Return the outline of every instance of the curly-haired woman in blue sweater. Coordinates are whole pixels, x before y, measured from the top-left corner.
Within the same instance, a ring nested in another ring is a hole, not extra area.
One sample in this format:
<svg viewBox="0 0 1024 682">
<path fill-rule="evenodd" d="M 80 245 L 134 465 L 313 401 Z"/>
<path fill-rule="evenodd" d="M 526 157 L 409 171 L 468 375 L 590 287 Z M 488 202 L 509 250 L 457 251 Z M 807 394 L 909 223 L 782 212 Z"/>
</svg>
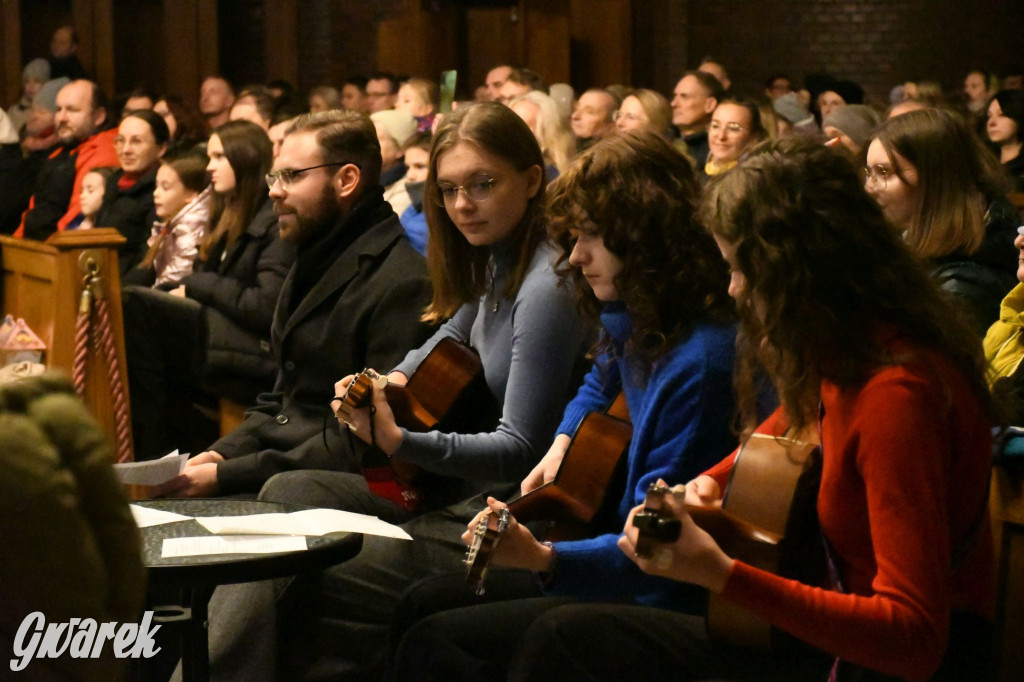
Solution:
<svg viewBox="0 0 1024 682">
<path fill-rule="evenodd" d="M 693 605 L 683 587 L 640 573 L 615 545 L 629 509 L 643 501 L 648 484 L 659 480 L 689 480 L 734 446 L 732 371 L 735 329 L 726 290 L 728 274 L 712 240 L 693 217 L 699 190 L 695 175 L 686 160 L 659 137 L 648 133 L 615 137 L 592 147 L 549 188 L 549 231 L 562 248 L 560 266 L 564 279 L 573 285 L 582 308 L 600 319 L 603 328 L 593 369 L 566 410 L 553 446 L 521 485 L 524 493 L 554 478 L 575 430 L 588 412 L 605 410 L 620 391 L 624 392 L 634 430 L 627 457 L 626 489 L 606 533 L 587 539 L 544 544 L 513 518 L 492 558 L 493 564 L 533 571 L 541 578 L 544 597 L 503 601 L 458 608 L 466 599 L 443 580 L 423 583 L 407 594 L 405 623 L 422 613 L 444 609 L 413 624 L 399 646 L 395 671 L 398 679 L 424 679 L 432 673 L 446 679 L 501 679 L 518 637 L 540 614 L 565 602 L 557 597 L 631 602 L 680 609 Z M 487 512 L 506 505 L 490 497 Z M 470 542 L 479 515 L 462 539 Z M 497 586 L 503 597 L 517 594 Z"/>
</svg>

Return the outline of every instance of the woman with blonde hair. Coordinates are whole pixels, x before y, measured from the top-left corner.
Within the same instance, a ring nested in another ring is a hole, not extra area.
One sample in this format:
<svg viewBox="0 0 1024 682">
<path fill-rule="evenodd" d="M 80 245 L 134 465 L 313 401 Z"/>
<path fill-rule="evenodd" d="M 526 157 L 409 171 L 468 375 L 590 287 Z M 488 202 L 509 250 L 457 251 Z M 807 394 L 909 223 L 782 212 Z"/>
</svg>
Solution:
<svg viewBox="0 0 1024 682">
<path fill-rule="evenodd" d="M 549 96 L 537 90 L 533 90 L 512 100 L 509 105 L 528 125 L 539 143 L 546 165 L 546 176 L 549 181 L 566 169 L 572 160 L 574 144 L 571 132 L 566 121 L 562 116 L 556 102 Z"/>
<path fill-rule="evenodd" d="M 668 137 L 670 128 L 672 124 L 672 109 L 667 99 L 658 92 L 647 89 L 638 89 L 630 91 L 624 98 L 615 116 L 616 127 L 619 132 L 632 132 L 649 131 Z"/>
</svg>

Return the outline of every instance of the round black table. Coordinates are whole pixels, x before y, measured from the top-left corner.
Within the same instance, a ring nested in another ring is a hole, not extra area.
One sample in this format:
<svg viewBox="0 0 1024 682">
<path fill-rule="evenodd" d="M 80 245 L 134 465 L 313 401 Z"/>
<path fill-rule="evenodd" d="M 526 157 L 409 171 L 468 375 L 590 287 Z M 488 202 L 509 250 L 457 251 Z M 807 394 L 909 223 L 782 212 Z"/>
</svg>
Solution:
<svg viewBox="0 0 1024 682">
<path fill-rule="evenodd" d="M 259 554 L 206 555 L 168 558 L 161 557 L 163 540 L 170 538 L 207 536 L 214 535 L 193 519 L 140 528 L 143 547 L 143 561 L 148 570 L 150 585 L 180 589 L 182 602 L 179 606 L 157 607 L 154 622 L 186 622 L 182 637 L 182 677 L 185 682 L 209 679 L 208 638 L 206 630 L 207 608 L 214 589 L 217 585 L 247 582 L 290 576 L 335 565 L 355 556 L 360 551 L 363 537 L 360 533 L 333 533 L 322 536 L 306 536 L 306 551 Z M 192 517 L 207 516 L 229 516 L 299 511 L 310 507 L 249 500 L 221 499 L 160 499 L 133 503 L 142 506 Z"/>
</svg>

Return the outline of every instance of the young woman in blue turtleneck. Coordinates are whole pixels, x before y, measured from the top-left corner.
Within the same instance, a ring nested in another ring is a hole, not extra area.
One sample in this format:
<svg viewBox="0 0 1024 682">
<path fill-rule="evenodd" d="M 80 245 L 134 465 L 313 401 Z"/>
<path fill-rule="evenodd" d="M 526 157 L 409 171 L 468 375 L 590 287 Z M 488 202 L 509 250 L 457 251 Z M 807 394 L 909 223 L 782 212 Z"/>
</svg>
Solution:
<svg viewBox="0 0 1024 682">
<path fill-rule="evenodd" d="M 604 330 L 595 350 L 596 363 L 565 412 L 552 447 L 521 485 L 524 493 L 554 478 L 573 434 L 587 413 L 607 409 L 620 390 L 624 392 L 634 430 L 627 456 L 627 488 L 605 533 L 585 540 L 542 543 L 513 519 L 494 552 L 491 564 L 531 570 L 541 576 L 545 597 L 504 601 L 442 611 L 417 622 L 404 636 L 396 662 L 396 679 L 430 679 L 431 674 L 463 679 L 505 678 L 499 673 L 515 650 L 514 642 L 540 614 L 565 602 L 561 597 L 633 602 L 676 609 L 689 607 L 685 588 L 641 573 L 616 547 L 621 528 L 631 507 L 642 502 L 649 484 L 658 480 L 689 480 L 736 444 L 730 428 L 734 411 L 732 381 L 735 329 L 727 291 L 728 272 L 712 240 L 693 217 L 699 188 L 690 164 L 659 136 L 645 132 L 607 139 L 592 147 L 549 187 L 549 231 L 561 247 L 560 272 L 571 283 L 584 310 L 598 317 Z M 465 600 L 442 581 L 415 589 L 406 598 L 411 609 L 460 606 Z M 490 497 L 487 512 L 505 505 Z M 472 541 L 475 519 L 462 540 Z M 510 646 L 494 646 L 499 639 Z"/>
</svg>

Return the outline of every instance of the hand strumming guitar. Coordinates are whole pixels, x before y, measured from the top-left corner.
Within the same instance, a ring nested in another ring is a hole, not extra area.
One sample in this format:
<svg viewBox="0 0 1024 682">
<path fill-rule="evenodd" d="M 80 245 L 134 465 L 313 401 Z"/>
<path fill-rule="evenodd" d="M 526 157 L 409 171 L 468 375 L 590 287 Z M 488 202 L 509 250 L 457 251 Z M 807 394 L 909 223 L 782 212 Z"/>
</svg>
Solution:
<svg viewBox="0 0 1024 682">
<path fill-rule="evenodd" d="M 508 527 L 502 535 L 501 540 L 490 557 L 493 564 L 513 568 L 518 568 L 541 572 L 550 571 L 554 557 L 552 548 L 538 541 L 526 527 L 516 521 L 514 517 L 510 517 Z M 473 542 L 477 526 L 490 512 L 498 512 L 508 505 L 492 497 L 487 497 L 488 507 L 478 513 L 468 525 L 467 530 L 462 536 L 463 542 L 469 547 Z"/>
<path fill-rule="evenodd" d="M 342 428 L 346 428 L 358 438 L 367 444 L 371 444 L 371 437 L 374 444 L 390 457 L 401 444 L 403 438 L 401 430 L 398 426 L 383 389 L 374 384 L 372 390 L 372 403 L 375 410 L 372 435 L 370 425 L 370 408 L 354 409 L 336 398 L 329 403 Z M 335 396 L 344 396 L 356 375 L 348 375 L 335 384 Z M 405 385 L 409 379 L 402 373 L 393 371 L 387 378 L 387 382 Z"/>
<path fill-rule="evenodd" d="M 523 480 L 520 487 L 521 494 L 525 494 L 554 479 L 571 442 L 571 437 L 560 433 L 554 440 L 548 451 L 541 460 Z"/>
<path fill-rule="evenodd" d="M 645 508 L 641 504 L 632 509 L 626 522 L 623 536 L 618 539 L 618 547 L 644 572 L 705 587 L 716 593 L 721 592 L 731 571 L 733 560 L 724 553 L 712 537 L 694 522 L 687 510 L 686 498 L 691 496 L 690 486 L 674 488 L 672 493 L 664 496 L 664 507 L 668 514 L 681 522 L 681 531 L 674 543 L 661 543 L 649 558 L 638 557 L 636 551 L 639 532 L 634 523 L 634 517 Z M 659 485 L 667 485 L 659 480 Z"/>
</svg>

